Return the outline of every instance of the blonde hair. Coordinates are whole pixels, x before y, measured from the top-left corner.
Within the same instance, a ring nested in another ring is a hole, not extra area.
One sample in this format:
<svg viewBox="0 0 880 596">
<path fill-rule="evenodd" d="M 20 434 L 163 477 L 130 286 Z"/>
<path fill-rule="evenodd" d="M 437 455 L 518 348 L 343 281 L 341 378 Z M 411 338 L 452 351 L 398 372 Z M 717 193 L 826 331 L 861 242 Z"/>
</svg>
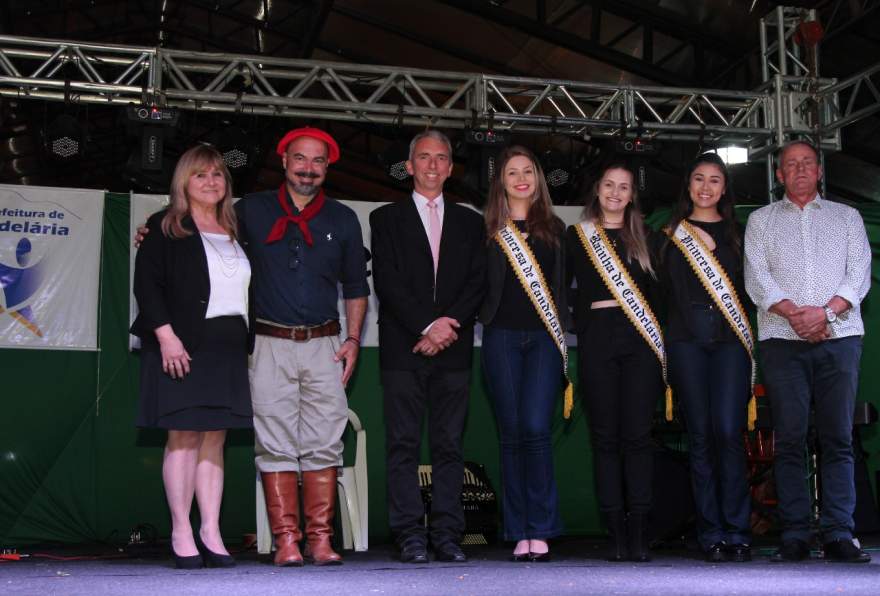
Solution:
<svg viewBox="0 0 880 596">
<path fill-rule="evenodd" d="M 226 192 L 216 207 L 217 222 L 231 238 L 237 238 L 237 219 L 233 205 L 231 176 L 221 154 L 212 146 L 200 144 L 185 151 L 178 161 L 172 178 L 169 196 L 170 202 L 168 210 L 161 222 L 161 230 L 167 237 L 180 238 L 191 236 L 194 232 L 183 225 L 183 219 L 190 215 L 189 198 L 186 193 L 187 183 L 193 174 L 215 168 L 222 173 L 226 182 Z"/>
<path fill-rule="evenodd" d="M 602 216 L 601 207 L 598 197 L 599 185 L 607 172 L 611 170 L 618 169 L 628 172 L 632 181 L 631 190 L 632 194 L 631 199 L 625 208 L 623 226 L 621 230 L 620 238 L 627 250 L 626 262 L 632 262 L 633 257 L 638 262 L 642 269 L 656 279 L 656 274 L 652 265 L 648 247 L 643 215 L 639 207 L 637 190 L 635 186 L 636 175 L 631 167 L 622 163 L 613 163 L 603 168 L 600 175 L 593 184 L 592 191 L 586 202 L 584 210 L 582 215 L 584 219 L 592 222 L 596 225 L 602 225 Z"/>
</svg>

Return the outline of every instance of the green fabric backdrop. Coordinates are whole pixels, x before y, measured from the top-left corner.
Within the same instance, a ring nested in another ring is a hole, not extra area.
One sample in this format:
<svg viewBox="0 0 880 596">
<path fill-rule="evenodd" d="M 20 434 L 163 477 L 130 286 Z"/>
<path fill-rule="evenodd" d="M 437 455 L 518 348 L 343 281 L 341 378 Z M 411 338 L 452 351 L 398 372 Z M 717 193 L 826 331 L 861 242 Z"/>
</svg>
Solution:
<svg viewBox="0 0 880 596">
<path fill-rule="evenodd" d="M 99 352 L 0 350 L 0 498 L 0 548 L 39 542 L 75 543 L 96 541 L 125 542 L 131 529 L 142 523 L 153 523 L 161 537 L 170 533 L 160 474 L 164 436 L 162 432 L 138 431 L 133 427 L 139 362 L 127 349 L 129 257 L 129 195 L 107 194 L 104 225 Z M 570 421 L 561 422 L 561 406 L 553 431 L 562 518 L 569 534 L 593 534 L 600 530 L 592 477 L 592 461 L 584 415 L 578 403 Z M 387 539 L 383 424 L 376 348 L 365 348 L 350 390 L 350 405 L 359 415 L 367 431 L 370 490 L 370 532 L 372 541 Z M 223 533 L 231 542 L 254 530 L 254 479 L 252 434 L 239 431 L 229 436 L 226 458 L 226 486 L 222 517 Z M 465 458 L 485 465 L 497 491 L 500 485 L 497 435 L 479 367 L 479 350 L 475 350 L 472 395 L 465 439 Z M 880 402 L 874 389 L 880 386 L 880 312 L 873 312 L 874 290 L 863 308 L 868 328 L 862 364 L 861 399 Z M 862 209 L 875 257 L 874 280 L 878 274 L 877 251 L 880 246 L 880 205 Z M 862 432 L 872 472 L 879 464 L 880 432 L 875 427 Z M 655 224 L 664 218 L 656 213 L 651 220 Z"/>
</svg>

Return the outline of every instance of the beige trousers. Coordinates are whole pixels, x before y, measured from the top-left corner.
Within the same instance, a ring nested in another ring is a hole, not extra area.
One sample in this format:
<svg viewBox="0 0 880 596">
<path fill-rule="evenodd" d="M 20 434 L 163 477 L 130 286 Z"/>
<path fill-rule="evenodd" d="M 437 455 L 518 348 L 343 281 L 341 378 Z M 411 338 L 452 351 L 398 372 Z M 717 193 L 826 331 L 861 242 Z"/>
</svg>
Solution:
<svg viewBox="0 0 880 596">
<path fill-rule="evenodd" d="M 333 359 L 340 346 L 339 336 L 322 337 L 300 342 L 257 334 L 254 351 L 249 361 L 249 374 L 254 416 L 255 446 L 255 463 L 259 472 L 313 471 L 342 465 L 342 436 L 347 423 L 347 399 L 341 379 L 344 364 Z"/>
</svg>

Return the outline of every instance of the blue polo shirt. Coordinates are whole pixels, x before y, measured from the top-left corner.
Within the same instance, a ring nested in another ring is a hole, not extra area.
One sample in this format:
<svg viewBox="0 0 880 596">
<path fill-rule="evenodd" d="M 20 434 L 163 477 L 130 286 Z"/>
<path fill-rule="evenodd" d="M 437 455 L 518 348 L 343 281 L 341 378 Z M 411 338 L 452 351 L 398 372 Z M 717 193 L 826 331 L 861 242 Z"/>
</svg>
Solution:
<svg viewBox="0 0 880 596">
<path fill-rule="evenodd" d="M 278 202 L 276 190 L 248 194 L 236 203 L 241 239 L 251 263 L 256 317 L 287 326 L 316 325 L 339 318 L 337 306 L 340 285 L 344 300 L 368 296 L 370 291 L 367 283 L 365 254 L 360 224 L 354 210 L 327 197 L 321 211 L 307 223 L 313 239 L 312 247 L 306 244 L 298 225 L 289 223 L 283 238 L 271 244 L 265 242 L 275 221 L 285 214 Z M 292 211 L 295 216 L 299 211 L 291 200 Z"/>
</svg>

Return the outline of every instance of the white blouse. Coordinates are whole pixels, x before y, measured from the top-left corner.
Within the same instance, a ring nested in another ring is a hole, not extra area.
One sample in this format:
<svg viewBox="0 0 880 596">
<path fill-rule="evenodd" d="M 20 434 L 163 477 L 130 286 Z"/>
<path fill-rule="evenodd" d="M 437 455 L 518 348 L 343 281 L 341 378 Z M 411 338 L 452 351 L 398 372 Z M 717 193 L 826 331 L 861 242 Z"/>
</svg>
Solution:
<svg viewBox="0 0 880 596">
<path fill-rule="evenodd" d="M 251 274 L 251 267 L 242 247 L 236 241 L 225 234 L 200 232 L 207 258 L 209 277 L 211 286 L 206 318 L 240 315 L 247 319 L 248 307 L 248 290 Z"/>
</svg>

